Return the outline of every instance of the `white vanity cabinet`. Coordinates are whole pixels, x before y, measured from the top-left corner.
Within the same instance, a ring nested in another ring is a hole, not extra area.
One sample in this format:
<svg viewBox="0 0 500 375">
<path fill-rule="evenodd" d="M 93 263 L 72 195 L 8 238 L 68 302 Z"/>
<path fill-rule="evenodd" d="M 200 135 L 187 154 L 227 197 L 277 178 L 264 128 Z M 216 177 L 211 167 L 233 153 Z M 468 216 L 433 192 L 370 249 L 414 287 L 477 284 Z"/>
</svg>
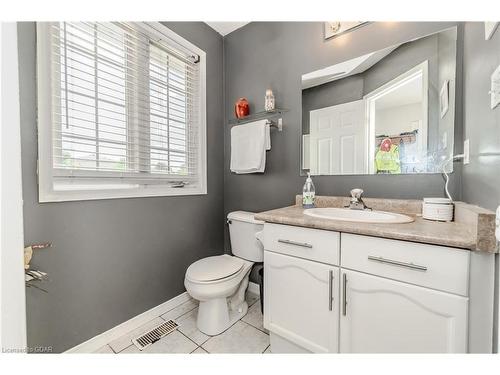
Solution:
<svg viewBox="0 0 500 375">
<path fill-rule="evenodd" d="M 271 252 L 266 252 L 264 257 L 265 277 L 265 283 L 271 287 L 266 289 L 264 293 L 265 297 L 265 327 L 277 335 L 310 351 L 320 353 L 333 353 L 338 352 L 338 325 L 339 311 L 338 307 L 339 289 L 339 271 L 338 267 Z"/>
<path fill-rule="evenodd" d="M 266 223 L 264 227 L 264 266 L 265 270 L 264 313 L 264 325 L 271 333 L 271 351 L 276 352 L 300 351 L 340 353 L 461 353 L 469 351 L 469 286 L 470 251 L 423 244 L 285 225 Z"/>
<path fill-rule="evenodd" d="M 342 234 L 341 262 L 342 270 L 342 287 L 340 329 L 340 353 L 465 353 L 467 349 L 469 259 L 470 251 L 350 234 Z"/>
<path fill-rule="evenodd" d="M 339 286 L 339 254 L 340 234 L 335 232 L 271 224 L 266 223 L 264 230 L 264 267 L 265 277 L 264 327 L 272 332 L 271 345 L 279 337 L 283 343 L 290 343 L 285 351 L 298 351 L 302 348 L 308 351 L 322 353 L 338 353 Z"/>
<path fill-rule="evenodd" d="M 349 270 L 342 270 L 342 294 L 340 326 L 340 353 L 464 353 L 467 349 L 467 298 L 380 277 Z"/>
</svg>

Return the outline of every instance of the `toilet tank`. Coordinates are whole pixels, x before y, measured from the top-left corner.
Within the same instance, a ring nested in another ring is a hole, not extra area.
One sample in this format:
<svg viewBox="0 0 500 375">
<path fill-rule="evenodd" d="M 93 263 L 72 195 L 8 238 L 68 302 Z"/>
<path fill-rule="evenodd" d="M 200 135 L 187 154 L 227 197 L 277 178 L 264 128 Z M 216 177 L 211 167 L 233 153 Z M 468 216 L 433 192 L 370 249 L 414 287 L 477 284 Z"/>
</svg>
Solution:
<svg viewBox="0 0 500 375">
<path fill-rule="evenodd" d="M 253 262 L 263 262 L 263 244 L 256 238 L 255 234 L 263 230 L 264 221 L 254 220 L 255 213 L 243 211 L 236 211 L 228 214 L 227 218 L 229 227 L 231 246 L 232 252 L 234 256 Z"/>
</svg>

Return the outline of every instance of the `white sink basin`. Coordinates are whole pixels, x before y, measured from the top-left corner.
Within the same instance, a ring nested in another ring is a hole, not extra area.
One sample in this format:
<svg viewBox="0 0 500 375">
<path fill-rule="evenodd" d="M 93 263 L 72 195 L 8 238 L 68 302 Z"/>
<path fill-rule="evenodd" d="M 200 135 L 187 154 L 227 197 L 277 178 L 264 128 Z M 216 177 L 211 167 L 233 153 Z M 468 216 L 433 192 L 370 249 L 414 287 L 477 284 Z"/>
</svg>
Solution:
<svg viewBox="0 0 500 375">
<path fill-rule="evenodd" d="M 368 210 L 354 210 L 343 208 L 313 208 L 304 210 L 304 214 L 313 217 L 324 219 L 355 222 L 374 223 L 386 223 L 390 224 L 399 223 L 407 223 L 415 221 L 412 217 L 406 215 L 382 211 Z"/>
</svg>

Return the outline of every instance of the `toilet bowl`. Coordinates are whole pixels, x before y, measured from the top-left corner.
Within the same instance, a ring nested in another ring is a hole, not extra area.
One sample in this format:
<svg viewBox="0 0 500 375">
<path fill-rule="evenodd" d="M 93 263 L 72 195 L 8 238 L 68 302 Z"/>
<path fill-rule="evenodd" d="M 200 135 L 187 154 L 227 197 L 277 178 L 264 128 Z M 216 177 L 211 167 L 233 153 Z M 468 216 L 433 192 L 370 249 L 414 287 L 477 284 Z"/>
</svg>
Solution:
<svg viewBox="0 0 500 375">
<path fill-rule="evenodd" d="M 189 266 L 186 272 L 184 284 L 189 295 L 199 301 L 197 324 L 199 331 L 211 336 L 219 334 L 228 328 L 247 313 L 248 307 L 245 297 L 245 293 L 248 286 L 250 272 L 254 262 L 263 262 L 263 246 L 256 236 L 263 228 L 263 222 L 255 220 L 252 212 L 237 211 L 228 214 L 228 220 L 233 256 L 227 254 L 200 259 Z"/>
<path fill-rule="evenodd" d="M 186 290 L 192 297 L 200 302 L 199 306 L 197 324 L 199 330 L 208 335 L 217 335 L 223 331 L 246 314 L 248 306 L 245 300 L 245 294 L 248 284 L 249 275 L 253 262 L 246 261 L 229 255 L 222 255 L 202 259 L 192 264 L 186 272 L 185 283 Z"/>
</svg>

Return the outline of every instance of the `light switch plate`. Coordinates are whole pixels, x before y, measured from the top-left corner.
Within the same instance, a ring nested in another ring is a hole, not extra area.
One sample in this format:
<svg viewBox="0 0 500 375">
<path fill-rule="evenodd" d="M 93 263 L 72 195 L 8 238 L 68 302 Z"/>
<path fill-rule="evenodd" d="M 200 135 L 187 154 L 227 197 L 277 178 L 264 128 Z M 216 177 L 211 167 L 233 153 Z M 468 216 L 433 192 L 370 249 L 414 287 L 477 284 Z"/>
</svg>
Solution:
<svg viewBox="0 0 500 375">
<path fill-rule="evenodd" d="M 499 205 L 496 211 L 496 228 L 495 233 L 497 241 L 500 242 L 500 207 Z"/>
<path fill-rule="evenodd" d="M 495 108 L 500 102 L 500 64 L 495 70 L 491 76 L 491 86 L 490 91 L 491 101 L 490 105 L 491 109 Z"/>
<path fill-rule="evenodd" d="M 466 165 L 470 163 L 469 145 L 469 139 L 466 139 L 464 142 L 464 156 L 463 161 L 464 165 Z"/>
</svg>

